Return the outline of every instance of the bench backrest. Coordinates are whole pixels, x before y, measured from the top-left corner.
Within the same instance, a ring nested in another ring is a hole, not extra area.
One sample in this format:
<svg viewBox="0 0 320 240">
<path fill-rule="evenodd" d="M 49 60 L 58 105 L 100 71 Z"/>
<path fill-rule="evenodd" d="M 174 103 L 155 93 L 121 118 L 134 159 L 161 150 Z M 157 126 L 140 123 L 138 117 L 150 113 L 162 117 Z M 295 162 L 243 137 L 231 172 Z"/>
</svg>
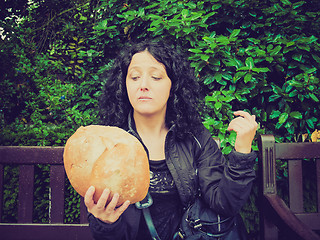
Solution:
<svg viewBox="0 0 320 240">
<path fill-rule="evenodd" d="M 272 222 L 276 223 L 279 220 L 275 217 L 281 216 L 281 221 L 289 225 L 295 226 L 296 230 L 299 228 L 297 219 L 303 223 L 301 226 L 301 234 L 305 234 L 308 235 L 308 228 L 315 230 L 320 230 L 320 214 L 319 210 L 320 206 L 320 142 L 314 143 L 310 142 L 288 143 L 276 143 L 273 135 L 262 135 L 259 139 L 259 163 L 261 182 L 261 194 L 265 199 L 260 200 L 261 217 L 260 222 L 262 227 L 261 232 L 264 234 L 263 239 L 276 239 L 275 235 L 277 234 Z M 303 182 L 302 162 L 307 159 L 316 159 L 315 167 L 316 177 L 317 193 L 316 212 L 309 213 L 304 211 L 303 186 Z M 287 207 L 277 194 L 277 165 L 276 160 L 281 161 L 288 161 L 289 206 L 291 214 L 286 215 Z M 269 205 L 272 205 L 273 210 L 268 210 Z M 264 219 L 270 215 L 274 219 Z M 271 214 L 274 210 L 276 214 Z"/>
<path fill-rule="evenodd" d="M 82 197 L 80 207 L 80 224 L 64 224 L 65 181 L 66 177 L 63 162 L 63 147 L 32 147 L 0 146 L 0 236 L 4 239 L 84 239 L 92 239 L 89 227 L 87 221 L 87 213 Z M 35 177 L 34 170 L 37 164 L 50 164 L 50 192 L 49 223 L 41 224 L 37 224 L 33 223 L 34 187 Z M 17 214 L 18 223 L 2 223 L 3 207 L 3 198 L 4 188 L 3 184 L 4 174 L 4 166 L 13 164 L 19 167 L 19 190 L 17 202 L 18 209 Z"/>
</svg>

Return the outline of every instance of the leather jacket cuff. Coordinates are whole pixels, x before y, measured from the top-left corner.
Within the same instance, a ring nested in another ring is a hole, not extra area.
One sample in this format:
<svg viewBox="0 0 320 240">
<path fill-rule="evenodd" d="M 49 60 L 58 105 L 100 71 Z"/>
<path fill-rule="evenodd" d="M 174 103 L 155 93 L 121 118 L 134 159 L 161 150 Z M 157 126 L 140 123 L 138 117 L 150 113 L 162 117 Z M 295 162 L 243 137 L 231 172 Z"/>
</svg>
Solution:
<svg viewBox="0 0 320 240">
<path fill-rule="evenodd" d="M 238 152 L 233 149 L 231 153 L 228 156 L 230 166 L 238 168 L 253 168 L 253 166 L 257 157 L 257 153 L 253 151 L 252 151 L 249 153 L 242 153 Z"/>
</svg>

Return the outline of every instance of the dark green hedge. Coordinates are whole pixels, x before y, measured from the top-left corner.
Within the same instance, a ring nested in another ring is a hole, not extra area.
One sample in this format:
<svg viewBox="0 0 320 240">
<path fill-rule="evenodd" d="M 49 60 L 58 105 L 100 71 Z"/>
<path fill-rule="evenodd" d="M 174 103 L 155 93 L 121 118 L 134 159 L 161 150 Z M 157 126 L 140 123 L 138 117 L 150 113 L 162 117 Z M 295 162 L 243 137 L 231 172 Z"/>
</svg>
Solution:
<svg viewBox="0 0 320 240">
<path fill-rule="evenodd" d="M 68 138 L 79 126 L 97 123 L 97 101 L 102 85 L 101 77 L 118 52 L 127 42 L 143 40 L 147 38 L 162 39 L 172 44 L 176 44 L 188 56 L 206 95 L 204 100 L 208 109 L 202 113 L 205 125 L 213 134 L 221 139 L 224 154 L 230 152 L 236 135 L 225 130 L 232 117 L 232 110 L 243 109 L 256 115 L 260 126 L 258 133 L 274 133 L 278 141 L 301 141 L 302 134 L 311 133 L 320 126 L 319 117 L 320 103 L 319 77 L 320 51 L 319 31 L 320 25 L 320 6 L 317 0 L 304 1 L 292 0 L 215 0 L 185 1 L 181 0 L 135 1 L 57 1 L 35 1 L 29 6 L 25 0 L 18 7 L 8 10 L 11 6 L 7 6 L 0 17 L 0 27 L 4 28 L 1 41 L 0 124 L 1 128 L 0 145 L 63 145 Z M 250 203 L 246 208 L 247 226 L 251 233 L 257 231 L 256 187 L 254 188 Z M 77 194 L 73 193 L 74 199 L 74 204 L 78 204 Z M 254 149 L 258 149 L 255 142 Z"/>
</svg>

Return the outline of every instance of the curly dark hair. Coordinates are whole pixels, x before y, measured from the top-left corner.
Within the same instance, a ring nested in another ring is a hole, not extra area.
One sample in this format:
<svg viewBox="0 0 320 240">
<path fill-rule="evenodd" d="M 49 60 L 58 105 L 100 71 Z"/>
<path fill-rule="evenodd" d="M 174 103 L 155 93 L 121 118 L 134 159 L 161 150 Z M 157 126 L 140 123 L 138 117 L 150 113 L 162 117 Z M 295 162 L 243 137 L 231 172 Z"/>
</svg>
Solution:
<svg viewBox="0 0 320 240">
<path fill-rule="evenodd" d="M 174 48 L 161 42 L 144 41 L 140 43 L 131 45 L 123 50 L 116 59 L 111 69 L 107 74 L 107 79 L 104 86 L 103 92 L 99 101 L 101 123 L 105 125 L 117 126 L 123 128 L 127 125 L 127 117 L 132 108 L 128 98 L 126 87 L 126 78 L 129 65 L 134 54 L 147 50 L 156 60 L 164 65 L 168 76 L 171 80 L 172 84 L 170 95 L 167 105 L 166 119 L 166 123 L 169 128 L 174 123 L 177 130 L 178 136 L 182 137 L 188 133 L 195 133 L 200 129 L 201 119 L 199 112 L 200 104 L 200 87 L 195 77 L 194 72 L 186 58 Z"/>
</svg>

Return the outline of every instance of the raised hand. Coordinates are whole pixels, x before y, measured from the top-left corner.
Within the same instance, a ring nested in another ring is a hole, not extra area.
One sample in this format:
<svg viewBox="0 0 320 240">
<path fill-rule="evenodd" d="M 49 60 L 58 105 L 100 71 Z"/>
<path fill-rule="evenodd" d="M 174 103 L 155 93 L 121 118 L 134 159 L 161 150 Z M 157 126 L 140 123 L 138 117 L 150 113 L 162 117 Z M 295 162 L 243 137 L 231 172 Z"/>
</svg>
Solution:
<svg viewBox="0 0 320 240">
<path fill-rule="evenodd" d="M 124 211 L 127 209 L 130 204 L 130 202 L 129 201 L 125 201 L 121 206 L 117 207 L 117 205 L 119 198 L 119 194 L 115 193 L 112 198 L 110 202 L 107 204 L 108 198 L 109 200 L 110 191 L 109 189 L 105 189 L 102 194 L 97 203 L 94 202 L 93 197 L 95 190 L 95 189 L 92 185 L 87 191 L 84 198 L 85 205 L 87 206 L 88 212 L 92 214 L 97 218 L 106 223 L 110 224 L 116 222 Z"/>
<path fill-rule="evenodd" d="M 258 125 L 256 121 L 256 116 L 243 111 L 237 111 L 233 113 L 235 114 L 234 115 L 239 117 L 237 117 L 231 121 L 228 127 L 228 131 L 235 131 L 237 134 L 235 145 L 235 149 L 237 152 L 246 153 L 250 153 L 251 151 L 251 147 Z"/>
</svg>

